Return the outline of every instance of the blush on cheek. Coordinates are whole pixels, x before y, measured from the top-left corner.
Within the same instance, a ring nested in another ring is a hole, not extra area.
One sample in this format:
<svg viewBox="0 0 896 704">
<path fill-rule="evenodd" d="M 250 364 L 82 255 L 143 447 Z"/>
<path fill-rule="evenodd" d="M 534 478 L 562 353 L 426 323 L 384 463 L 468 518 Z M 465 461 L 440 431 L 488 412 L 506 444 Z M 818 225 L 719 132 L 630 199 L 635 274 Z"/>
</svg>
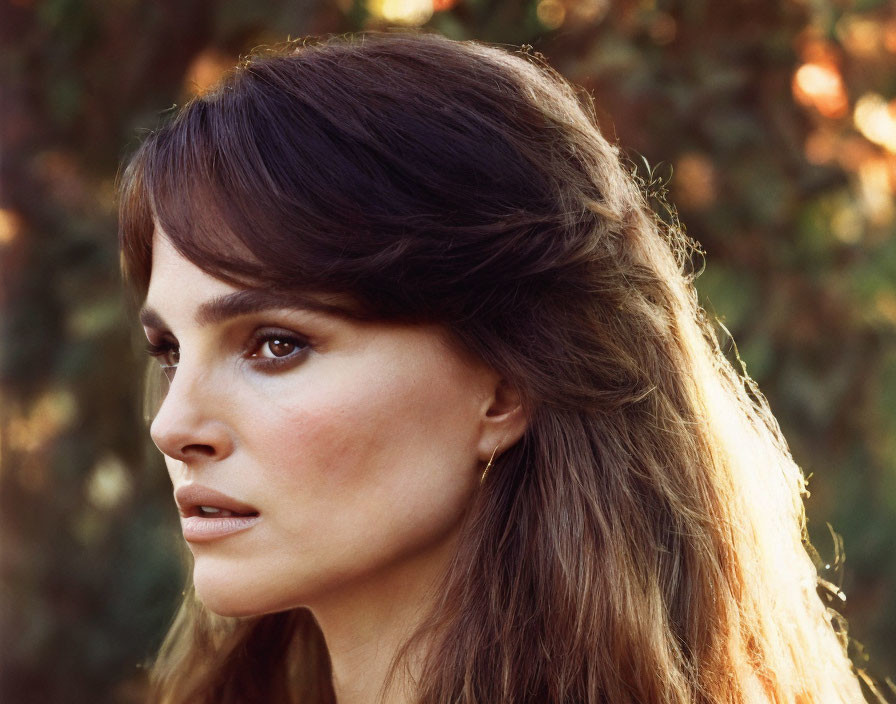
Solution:
<svg viewBox="0 0 896 704">
<path fill-rule="evenodd" d="M 355 488 L 358 483 L 376 472 L 384 451 L 400 442 L 389 427 L 389 411 L 370 393 L 339 394 L 336 390 L 328 394 L 314 394 L 307 388 L 302 392 L 296 392 L 289 401 L 277 403 L 262 417 L 256 418 L 246 440 L 254 446 L 255 454 L 264 464 L 266 479 L 273 484 L 272 493 L 284 497 L 295 496 L 304 504 L 317 499 L 329 503 L 344 491 Z"/>
<path fill-rule="evenodd" d="M 432 374 L 417 361 L 408 360 L 403 366 L 392 360 L 385 364 L 381 358 L 342 359 L 318 363 L 305 374 L 293 388 L 279 394 L 280 401 L 267 416 L 267 422 L 256 422 L 257 438 L 265 435 L 268 448 L 279 448 L 278 472 L 294 481 L 325 482 L 331 486 L 353 483 L 362 477 L 373 479 L 379 470 L 386 469 L 408 445 L 413 446 L 450 416 L 452 407 L 448 386 L 439 374 Z"/>
</svg>

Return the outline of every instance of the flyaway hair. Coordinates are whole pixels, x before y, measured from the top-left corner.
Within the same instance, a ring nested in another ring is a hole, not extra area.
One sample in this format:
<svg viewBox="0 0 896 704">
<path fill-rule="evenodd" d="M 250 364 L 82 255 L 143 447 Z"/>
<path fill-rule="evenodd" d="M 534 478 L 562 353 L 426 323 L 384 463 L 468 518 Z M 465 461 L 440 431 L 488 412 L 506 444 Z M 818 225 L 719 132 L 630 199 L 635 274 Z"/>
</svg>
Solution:
<svg viewBox="0 0 896 704">
<path fill-rule="evenodd" d="M 506 377 L 523 396 L 530 424 L 523 438 L 497 458 L 476 498 L 435 607 L 416 636 L 429 646 L 417 682 L 421 704 L 609 703 L 614 704 L 830 704 L 863 701 L 836 617 L 817 594 L 817 571 L 805 548 L 804 480 L 761 393 L 725 359 L 694 291 L 688 238 L 657 220 L 615 146 L 599 134 L 591 99 L 537 59 L 487 45 L 409 32 L 304 42 L 248 59 L 144 142 L 123 174 L 120 231 L 124 273 L 139 296 L 145 294 L 150 274 L 153 230 L 159 225 L 183 257 L 222 280 L 278 290 L 346 294 L 369 319 L 440 323 L 464 347 Z M 215 617 L 189 593 L 152 669 L 154 702 L 333 702 L 325 644 L 312 616 L 304 609 L 243 619 Z"/>
</svg>

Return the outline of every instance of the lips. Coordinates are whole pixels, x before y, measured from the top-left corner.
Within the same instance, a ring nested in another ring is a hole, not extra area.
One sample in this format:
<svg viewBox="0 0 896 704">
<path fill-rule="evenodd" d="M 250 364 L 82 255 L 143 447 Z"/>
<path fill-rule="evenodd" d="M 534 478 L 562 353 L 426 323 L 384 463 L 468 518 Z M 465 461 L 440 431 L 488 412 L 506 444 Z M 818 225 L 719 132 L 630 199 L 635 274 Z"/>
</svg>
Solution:
<svg viewBox="0 0 896 704">
<path fill-rule="evenodd" d="M 253 517 L 259 515 L 259 511 L 253 507 L 232 497 L 205 486 L 193 484 L 189 484 L 180 487 L 175 491 L 174 497 L 182 517 L 186 518 L 193 517 L 214 518 L 237 517 Z"/>
</svg>

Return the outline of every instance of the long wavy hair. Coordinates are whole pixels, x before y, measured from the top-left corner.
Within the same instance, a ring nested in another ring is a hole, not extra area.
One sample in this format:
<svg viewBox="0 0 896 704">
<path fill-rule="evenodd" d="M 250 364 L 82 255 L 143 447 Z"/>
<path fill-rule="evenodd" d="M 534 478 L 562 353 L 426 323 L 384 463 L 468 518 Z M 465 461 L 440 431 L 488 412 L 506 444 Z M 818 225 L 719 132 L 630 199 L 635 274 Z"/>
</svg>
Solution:
<svg viewBox="0 0 896 704">
<path fill-rule="evenodd" d="M 692 241 L 656 216 L 620 153 L 598 132 L 592 100 L 530 53 L 414 32 L 308 40 L 245 60 L 208 93 L 193 100 L 144 141 L 122 174 L 120 236 L 124 274 L 140 297 L 148 290 L 153 229 L 159 224 L 179 252 L 203 270 L 234 284 L 349 295 L 373 319 L 439 323 L 465 347 L 507 378 L 522 395 L 530 423 L 522 439 L 497 458 L 471 508 L 436 603 L 415 637 L 427 639 L 426 657 L 416 667 L 415 697 L 422 704 L 610 703 L 614 704 L 835 703 L 863 700 L 838 619 L 819 595 L 817 570 L 807 551 L 803 497 L 805 482 L 762 395 L 726 358 L 693 289 Z M 152 700 L 165 703 L 334 702 L 326 646 L 312 614 L 304 608 L 245 619 L 212 615 L 189 591 L 151 670 Z"/>
</svg>

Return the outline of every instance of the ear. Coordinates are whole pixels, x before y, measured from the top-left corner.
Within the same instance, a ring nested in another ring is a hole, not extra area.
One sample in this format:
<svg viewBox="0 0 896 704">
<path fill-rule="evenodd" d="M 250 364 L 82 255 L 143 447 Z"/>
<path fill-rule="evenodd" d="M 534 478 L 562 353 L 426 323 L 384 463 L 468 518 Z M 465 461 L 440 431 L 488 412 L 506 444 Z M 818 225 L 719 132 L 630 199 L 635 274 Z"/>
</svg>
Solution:
<svg viewBox="0 0 896 704">
<path fill-rule="evenodd" d="M 527 427 L 528 423 L 519 392 L 503 378 L 495 382 L 492 393 L 485 404 L 481 420 L 482 428 L 478 449 L 480 461 L 487 462 L 493 455 L 497 457 L 521 438 Z"/>
</svg>

